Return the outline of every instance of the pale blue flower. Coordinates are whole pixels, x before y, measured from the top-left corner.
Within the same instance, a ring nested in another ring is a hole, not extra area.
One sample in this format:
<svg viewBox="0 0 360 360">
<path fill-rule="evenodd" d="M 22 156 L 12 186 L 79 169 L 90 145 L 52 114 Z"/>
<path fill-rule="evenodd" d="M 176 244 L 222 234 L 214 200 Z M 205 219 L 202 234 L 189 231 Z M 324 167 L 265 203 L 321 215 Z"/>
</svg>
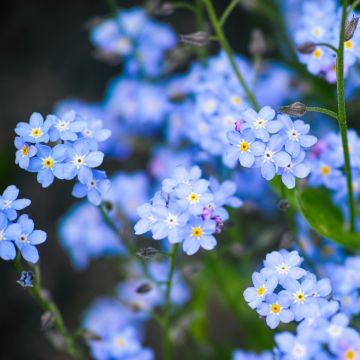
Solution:
<svg viewBox="0 0 360 360">
<path fill-rule="evenodd" d="M 18 199 L 19 190 L 16 186 L 12 185 L 7 187 L 0 198 L 0 209 L 7 217 L 11 222 L 17 218 L 17 211 L 22 210 L 30 205 L 31 201 L 28 199 Z"/>
<path fill-rule="evenodd" d="M 29 123 L 22 122 L 18 123 L 15 129 L 16 134 L 20 136 L 25 142 L 33 143 L 48 142 L 49 140 L 49 133 L 48 135 L 49 130 L 52 125 L 52 119 L 48 119 L 44 120 L 43 116 L 39 113 L 34 112 L 30 118 Z"/>
</svg>

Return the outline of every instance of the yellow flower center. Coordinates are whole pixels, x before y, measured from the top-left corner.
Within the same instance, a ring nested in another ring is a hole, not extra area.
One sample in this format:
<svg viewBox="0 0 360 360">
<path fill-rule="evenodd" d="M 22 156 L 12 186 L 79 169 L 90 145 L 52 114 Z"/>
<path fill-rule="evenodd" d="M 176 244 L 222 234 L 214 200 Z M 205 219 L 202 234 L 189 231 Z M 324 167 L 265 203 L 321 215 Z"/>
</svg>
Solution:
<svg viewBox="0 0 360 360">
<path fill-rule="evenodd" d="M 238 96 L 233 96 L 231 100 L 233 104 L 238 105 L 242 103 L 242 99 Z"/>
<path fill-rule="evenodd" d="M 192 228 L 192 236 L 197 238 L 202 236 L 203 232 L 201 228 L 199 227 L 196 227 Z"/>
<path fill-rule="evenodd" d="M 119 347 L 124 347 L 126 343 L 124 339 L 122 338 L 118 338 L 116 341 L 116 345 Z"/>
<path fill-rule="evenodd" d="M 250 147 L 250 144 L 248 142 L 244 141 L 242 141 L 239 146 L 239 147 L 242 152 L 246 152 L 249 151 Z"/>
<path fill-rule="evenodd" d="M 271 304 L 270 309 L 271 313 L 276 314 L 280 313 L 281 310 L 281 306 L 279 304 L 275 303 L 273 304 Z"/>
<path fill-rule="evenodd" d="M 42 132 L 41 128 L 33 128 L 31 132 L 31 136 L 35 138 L 39 138 L 42 134 Z"/>
<path fill-rule="evenodd" d="M 192 203 L 197 203 L 200 199 L 200 194 L 199 194 L 192 192 L 188 197 L 189 202 Z"/>
<path fill-rule="evenodd" d="M 54 164 L 54 160 L 50 157 L 46 157 L 48 158 L 44 158 L 43 161 L 43 166 L 46 168 L 50 169 L 52 168 Z"/>
<path fill-rule="evenodd" d="M 25 145 L 24 145 L 21 150 L 21 152 L 24 157 L 27 156 L 28 156 L 29 152 L 29 147 Z"/>
<path fill-rule="evenodd" d="M 355 351 L 351 349 L 349 350 L 347 350 L 345 354 L 345 359 L 347 360 L 351 360 L 356 359 L 357 355 Z"/>
<path fill-rule="evenodd" d="M 322 50 L 321 49 L 317 49 L 313 52 L 313 56 L 318 59 L 321 58 L 322 54 Z"/>
<path fill-rule="evenodd" d="M 260 298 L 261 297 L 265 294 L 267 290 L 265 286 L 262 286 L 258 288 L 257 290 L 257 294 Z"/>
<path fill-rule="evenodd" d="M 299 291 L 298 292 L 294 294 L 294 298 L 295 302 L 299 303 L 303 303 L 305 300 L 305 294 L 303 292 Z"/>
<path fill-rule="evenodd" d="M 314 28 L 313 28 L 312 32 L 313 36 L 318 37 L 322 36 L 324 31 L 323 30 L 321 27 L 316 27 Z"/>
<path fill-rule="evenodd" d="M 323 165 L 320 170 L 321 174 L 325 176 L 328 176 L 330 174 L 331 170 L 330 166 L 326 165 Z"/>
<path fill-rule="evenodd" d="M 354 45 L 353 47 L 353 42 L 350 40 L 349 40 L 345 42 L 345 48 L 348 49 L 353 49 Z"/>
</svg>

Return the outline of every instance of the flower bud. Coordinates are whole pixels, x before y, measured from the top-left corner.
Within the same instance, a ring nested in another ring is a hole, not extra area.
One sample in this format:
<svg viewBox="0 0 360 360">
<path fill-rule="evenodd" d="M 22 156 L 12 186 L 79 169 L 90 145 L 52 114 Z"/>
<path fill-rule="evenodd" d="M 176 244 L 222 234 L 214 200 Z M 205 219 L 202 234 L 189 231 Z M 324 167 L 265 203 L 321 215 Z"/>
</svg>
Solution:
<svg viewBox="0 0 360 360">
<path fill-rule="evenodd" d="M 142 283 L 136 290 L 136 292 L 140 294 L 144 294 L 150 292 L 152 289 L 152 285 L 150 283 L 144 282 L 146 283 Z"/>
<path fill-rule="evenodd" d="M 175 5 L 170 3 L 171 2 L 166 2 L 161 5 L 153 10 L 153 14 L 161 16 L 167 16 L 173 14 L 175 10 Z"/>
<path fill-rule="evenodd" d="M 311 42 L 306 42 L 297 47 L 297 51 L 302 54 L 312 54 L 315 50 L 317 46 L 315 43 Z"/>
<path fill-rule="evenodd" d="M 238 119 L 235 123 L 235 130 L 236 132 L 240 132 L 241 130 L 241 121 L 239 120 Z"/>
<path fill-rule="evenodd" d="M 206 32 L 200 31 L 190 34 L 184 35 L 180 35 L 180 38 L 181 42 L 192 45 L 200 47 L 206 46 L 209 42 L 210 41 L 209 36 L 210 35 Z"/>
<path fill-rule="evenodd" d="M 282 211 L 285 211 L 289 209 L 290 208 L 290 204 L 288 200 L 286 199 L 280 199 L 277 204 L 278 209 Z"/>
<path fill-rule="evenodd" d="M 347 21 L 345 29 L 345 41 L 348 41 L 352 39 L 356 30 L 359 21 L 359 17 L 353 16 L 353 18 L 349 21 Z"/>
<path fill-rule="evenodd" d="M 140 249 L 136 254 L 141 257 L 145 258 L 146 259 L 150 259 L 157 255 L 158 254 L 158 250 L 156 248 L 150 247 L 147 247 Z"/>
<path fill-rule="evenodd" d="M 20 277 L 20 278 L 21 279 L 17 280 L 18 285 L 19 283 L 22 287 L 26 288 L 27 287 L 33 287 L 34 279 L 34 273 L 31 271 L 22 271 Z"/>
<path fill-rule="evenodd" d="M 291 116 L 299 117 L 303 116 L 306 112 L 306 105 L 300 102 L 295 102 L 293 104 L 281 107 L 279 111 L 283 113 L 287 114 Z"/>
<path fill-rule="evenodd" d="M 253 29 L 251 33 L 251 35 L 249 47 L 249 52 L 254 56 L 263 56 L 266 51 L 266 44 L 264 36 L 260 29 Z"/>
<path fill-rule="evenodd" d="M 53 313 L 49 311 L 44 313 L 41 316 L 41 327 L 42 331 L 47 331 L 54 327 L 53 326 L 55 321 L 55 317 Z"/>
</svg>

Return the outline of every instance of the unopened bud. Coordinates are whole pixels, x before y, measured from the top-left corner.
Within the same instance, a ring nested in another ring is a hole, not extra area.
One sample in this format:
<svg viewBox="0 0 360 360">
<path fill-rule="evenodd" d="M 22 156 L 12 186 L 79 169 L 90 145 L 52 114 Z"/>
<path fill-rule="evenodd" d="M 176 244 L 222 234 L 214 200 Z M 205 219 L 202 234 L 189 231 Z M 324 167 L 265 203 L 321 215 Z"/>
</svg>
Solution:
<svg viewBox="0 0 360 360">
<path fill-rule="evenodd" d="M 291 116 L 299 117 L 303 116 L 306 112 L 306 105 L 300 102 L 295 102 L 293 104 L 281 107 L 279 111 L 283 113 L 287 114 Z"/>
<path fill-rule="evenodd" d="M 152 286 L 151 284 L 146 282 L 147 283 L 142 283 L 136 290 L 136 292 L 140 294 L 144 294 L 150 292 L 152 290 Z"/>
<path fill-rule="evenodd" d="M 53 326 L 55 321 L 55 317 L 53 313 L 51 312 L 45 312 L 41 317 L 41 327 L 42 331 L 49 331 Z"/>
<path fill-rule="evenodd" d="M 353 16 L 353 17 L 349 22 L 347 21 L 345 29 L 345 41 L 348 41 L 352 39 L 356 30 L 359 21 L 359 17 Z"/>
<path fill-rule="evenodd" d="M 156 8 L 153 10 L 153 14 L 161 16 L 167 16 L 172 14 L 175 10 L 175 5 L 170 3 L 171 2 L 167 2 L 165 3 L 164 3 L 160 6 Z"/>
<path fill-rule="evenodd" d="M 241 124 L 242 124 L 240 120 L 237 120 L 235 123 L 235 130 L 236 132 L 240 132 L 241 130 Z"/>
<path fill-rule="evenodd" d="M 297 47 L 297 51 L 302 54 L 312 54 L 315 50 L 317 46 L 315 43 L 311 42 L 306 42 Z"/>
<path fill-rule="evenodd" d="M 279 210 L 284 211 L 288 210 L 290 208 L 290 204 L 288 200 L 286 199 L 281 199 L 279 200 L 277 205 Z"/>
<path fill-rule="evenodd" d="M 151 247 L 146 247 L 141 249 L 136 253 L 136 254 L 141 257 L 142 257 L 146 259 L 150 259 L 157 255 L 159 251 L 155 248 Z"/>
<path fill-rule="evenodd" d="M 206 32 L 199 31 L 201 32 L 197 32 L 190 34 L 184 35 L 180 35 L 180 38 L 181 42 L 192 45 L 200 47 L 206 46 L 209 42 L 210 41 L 209 34 Z"/>
<path fill-rule="evenodd" d="M 26 288 L 27 287 L 33 287 L 34 279 L 34 273 L 31 271 L 22 271 L 21 274 L 20 278 L 21 279 L 17 280 L 18 285 L 19 283 L 22 287 Z"/>
<path fill-rule="evenodd" d="M 80 334 L 83 339 L 87 341 L 100 341 L 103 339 L 100 336 L 93 332 L 89 330 L 81 329 L 81 333 Z"/>
<path fill-rule="evenodd" d="M 255 56 L 259 55 L 263 55 L 266 51 L 266 43 L 263 34 L 260 29 L 254 29 L 253 31 L 252 29 L 249 47 L 249 52 L 250 50 L 251 55 Z"/>
</svg>

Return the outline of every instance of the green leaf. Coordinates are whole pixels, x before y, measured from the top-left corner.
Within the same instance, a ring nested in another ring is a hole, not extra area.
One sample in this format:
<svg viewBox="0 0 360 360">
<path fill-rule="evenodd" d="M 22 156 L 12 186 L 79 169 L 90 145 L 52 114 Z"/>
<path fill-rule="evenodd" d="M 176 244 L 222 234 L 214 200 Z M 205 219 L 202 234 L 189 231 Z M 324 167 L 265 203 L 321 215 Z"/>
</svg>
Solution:
<svg viewBox="0 0 360 360">
<path fill-rule="evenodd" d="M 351 249 L 360 249 L 360 234 L 350 233 L 344 226 L 345 223 L 340 210 L 336 207 L 334 205 L 330 197 L 329 192 L 324 189 L 318 188 L 308 188 L 301 191 L 296 191 L 295 195 L 298 209 L 314 230 L 324 237 L 334 241 L 342 245 Z"/>
</svg>

